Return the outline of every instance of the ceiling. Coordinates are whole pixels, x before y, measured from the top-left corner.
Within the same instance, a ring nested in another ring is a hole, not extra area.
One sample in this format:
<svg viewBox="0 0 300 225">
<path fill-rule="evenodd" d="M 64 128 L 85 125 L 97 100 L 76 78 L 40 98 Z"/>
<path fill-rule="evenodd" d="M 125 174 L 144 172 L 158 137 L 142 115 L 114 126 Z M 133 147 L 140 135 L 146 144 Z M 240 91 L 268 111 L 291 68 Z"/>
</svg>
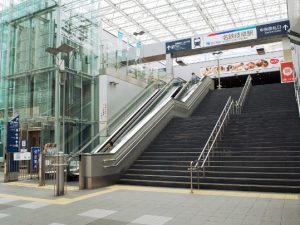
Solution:
<svg viewBox="0 0 300 225">
<path fill-rule="evenodd" d="M 144 44 L 148 44 L 181 38 L 188 37 L 224 30 L 280 20 L 287 19 L 287 4 L 286 0 L 102 0 L 100 13 L 103 23 L 103 28 L 116 36 L 119 30 L 124 33 L 124 41 L 126 36 L 134 38 L 133 35 L 134 32 L 144 31 L 146 33 L 137 38 Z"/>
</svg>

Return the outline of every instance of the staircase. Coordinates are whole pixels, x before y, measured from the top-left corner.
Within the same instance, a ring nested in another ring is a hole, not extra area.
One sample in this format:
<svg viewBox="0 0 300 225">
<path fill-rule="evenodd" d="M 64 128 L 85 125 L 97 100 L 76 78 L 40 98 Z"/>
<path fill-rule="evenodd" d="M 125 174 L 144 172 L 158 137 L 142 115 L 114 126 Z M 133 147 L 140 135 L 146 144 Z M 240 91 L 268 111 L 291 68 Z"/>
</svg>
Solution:
<svg viewBox="0 0 300 225">
<path fill-rule="evenodd" d="M 189 187 L 190 183 L 190 175 L 188 169 L 190 162 L 197 159 L 209 136 L 219 116 L 229 97 L 230 96 L 237 100 L 241 92 L 242 88 L 232 88 L 228 89 L 216 90 L 209 93 L 194 112 L 192 116 L 188 118 L 174 118 L 168 125 L 151 144 L 147 149 L 126 172 L 120 179 L 120 183 L 125 184 L 174 187 Z"/>
<path fill-rule="evenodd" d="M 220 144 L 215 150 L 214 154 L 211 158 L 211 162 L 210 166 L 206 168 L 206 177 L 200 179 L 201 184 L 200 188 L 206 188 L 236 190 L 300 193 L 300 122 L 297 107 L 295 100 L 293 84 L 272 84 L 252 87 L 248 97 L 242 114 L 238 115 L 231 119 Z"/>
</svg>

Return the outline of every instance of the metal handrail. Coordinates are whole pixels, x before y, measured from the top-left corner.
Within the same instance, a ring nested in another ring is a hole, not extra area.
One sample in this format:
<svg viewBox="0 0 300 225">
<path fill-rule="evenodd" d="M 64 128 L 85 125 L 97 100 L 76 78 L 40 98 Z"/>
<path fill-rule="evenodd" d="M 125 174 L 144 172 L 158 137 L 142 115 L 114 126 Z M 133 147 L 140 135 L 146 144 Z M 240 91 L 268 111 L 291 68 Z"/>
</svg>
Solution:
<svg viewBox="0 0 300 225">
<path fill-rule="evenodd" d="M 221 114 L 218 119 L 202 151 L 200 155 L 196 161 L 191 161 L 190 165 L 191 185 L 191 193 L 193 193 L 193 173 L 196 169 L 201 168 L 203 171 L 204 176 L 205 174 L 205 165 L 208 160 L 209 163 L 209 155 L 214 147 L 215 143 L 216 145 L 216 140 L 218 139 L 221 134 L 221 129 L 223 132 L 224 128 L 224 124 L 225 126 L 230 115 L 234 110 L 233 110 L 235 105 L 234 102 L 230 96 L 226 104 L 223 109 Z M 199 165 L 200 164 L 202 156 L 204 158 L 202 162 L 200 168 Z M 207 154 L 204 156 L 205 152 Z M 195 163 L 195 166 L 192 165 Z M 199 181 L 198 184 L 199 186 Z"/>
<path fill-rule="evenodd" d="M 247 95 L 250 89 L 251 84 L 252 85 L 251 81 L 252 79 L 250 75 L 247 78 L 246 82 L 239 98 L 237 102 L 236 103 L 236 108 L 238 113 L 240 114 L 245 101 Z"/>
<path fill-rule="evenodd" d="M 246 97 L 249 92 L 251 85 L 252 85 L 251 80 L 252 80 L 250 75 L 249 75 L 244 86 L 240 96 L 237 102 L 235 104 L 234 101 L 230 96 L 221 113 L 221 114 L 218 119 L 200 155 L 196 161 L 191 161 L 190 164 L 190 169 L 191 189 L 191 193 L 193 193 L 193 171 L 197 170 L 198 172 L 198 190 L 199 188 L 199 167 L 203 172 L 204 177 L 205 175 L 205 165 L 207 161 L 209 164 L 209 158 L 210 154 L 214 147 L 218 138 L 221 137 L 221 131 L 224 131 L 224 128 L 227 123 L 229 119 L 231 114 L 240 114 L 245 101 Z M 201 158 L 203 158 L 202 162 Z M 200 167 L 199 163 L 201 163 Z"/>
</svg>

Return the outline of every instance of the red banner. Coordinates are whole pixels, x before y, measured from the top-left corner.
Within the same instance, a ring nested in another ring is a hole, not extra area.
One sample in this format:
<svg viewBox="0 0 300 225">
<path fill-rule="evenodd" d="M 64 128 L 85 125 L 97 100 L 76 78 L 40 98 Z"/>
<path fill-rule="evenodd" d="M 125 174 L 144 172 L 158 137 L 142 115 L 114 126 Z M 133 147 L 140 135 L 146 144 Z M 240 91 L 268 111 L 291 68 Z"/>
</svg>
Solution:
<svg viewBox="0 0 300 225">
<path fill-rule="evenodd" d="M 281 65 L 281 83 L 285 83 L 294 82 L 294 69 L 293 62 L 282 62 Z"/>
</svg>

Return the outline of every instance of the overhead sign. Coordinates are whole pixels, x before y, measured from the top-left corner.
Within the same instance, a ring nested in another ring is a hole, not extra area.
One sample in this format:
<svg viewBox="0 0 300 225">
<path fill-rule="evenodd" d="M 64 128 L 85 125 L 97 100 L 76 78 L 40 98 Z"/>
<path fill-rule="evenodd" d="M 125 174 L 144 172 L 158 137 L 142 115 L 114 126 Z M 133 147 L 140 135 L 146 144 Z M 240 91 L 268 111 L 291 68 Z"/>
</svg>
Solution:
<svg viewBox="0 0 300 225">
<path fill-rule="evenodd" d="M 288 20 L 282 21 L 263 25 L 246 27 L 237 29 L 235 29 L 203 35 L 198 36 L 191 38 L 169 42 L 166 43 L 166 53 L 170 53 L 189 50 L 221 45 L 235 43 L 249 40 L 253 40 L 261 38 L 265 38 L 271 36 L 282 35 L 286 35 L 290 27 L 290 24 Z"/>
<path fill-rule="evenodd" d="M 263 25 L 261 25 L 257 26 L 257 38 L 262 38 L 277 35 L 282 35 L 287 34 L 290 27 L 290 23 L 288 20 L 286 21 L 277 22 Z"/>
<path fill-rule="evenodd" d="M 19 116 L 16 116 L 8 122 L 7 135 L 7 152 L 18 152 L 19 150 L 19 144 L 20 140 L 19 133 Z"/>
<path fill-rule="evenodd" d="M 244 41 L 248 40 L 252 40 L 257 38 L 256 25 L 251 27 L 242 28 L 238 29 L 215 33 L 210 34 L 204 37 L 204 46 L 207 47 L 232 43 Z"/>
<path fill-rule="evenodd" d="M 285 83 L 294 82 L 294 69 L 293 62 L 282 62 L 281 65 L 281 83 Z"/>
<path fill-rule="evenodd" d="M 14 161 L 27 161 L 31 160 L 31 153 L 29 152 L 15 152 L 14 155 Z"/>
<path fill-rule="evenodd" d="M 185 39 L 169 42 L 166 43 L 166 53 L 174 53 L 174 52 L 190 50 L 192 49 L 192 39 L 191 38 Z"/>
</svg>

